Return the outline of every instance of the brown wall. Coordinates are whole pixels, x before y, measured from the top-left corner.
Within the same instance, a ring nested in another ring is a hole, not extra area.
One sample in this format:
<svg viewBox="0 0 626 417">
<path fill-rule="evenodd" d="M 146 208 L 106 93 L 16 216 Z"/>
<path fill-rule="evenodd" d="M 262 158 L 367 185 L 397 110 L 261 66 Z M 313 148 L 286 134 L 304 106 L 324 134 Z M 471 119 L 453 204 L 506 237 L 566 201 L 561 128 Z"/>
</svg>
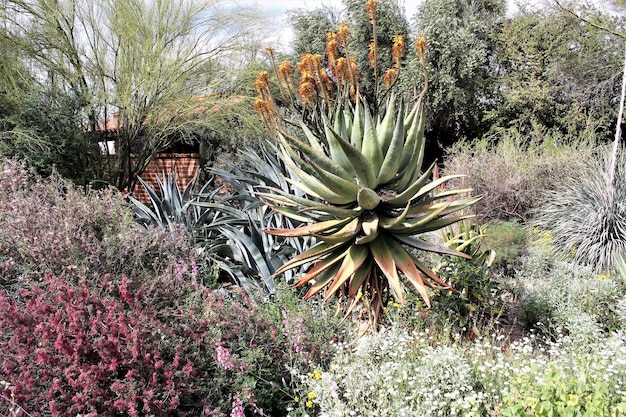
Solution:
<svg viewBox="0 0 626 417">
<path fill-rule="evenodd" d="M 144 172 L 139 176 L 160 194 L 160 188 L 157 181 L 157 176 L 162 179 L 164 171 L 169 176 L 172 169 L 176 172 L 177 183 L 182 194 L 187 184 L 193 180 L 200 168 L 200 157 L 199 153 L 158 153 L 151 161 Z M 144 203 L 149 202 L 149 197 L 143 186 L 138 182 L 131 195 Z"/>
</svg>

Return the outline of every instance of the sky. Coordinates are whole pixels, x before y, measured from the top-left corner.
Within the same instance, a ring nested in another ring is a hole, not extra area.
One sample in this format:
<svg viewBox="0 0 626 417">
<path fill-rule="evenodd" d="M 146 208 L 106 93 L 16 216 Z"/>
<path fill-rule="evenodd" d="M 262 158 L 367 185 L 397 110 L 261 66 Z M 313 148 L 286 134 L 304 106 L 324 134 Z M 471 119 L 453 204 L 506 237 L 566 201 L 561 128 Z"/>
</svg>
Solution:
<svg viewBox="0 0 626 417">
<path fill-rule="evenodd" d="M 272 20 L 273 25 L 281 29 L 275 32 L 268 41 L 276 49 L 289 50 L 293 32 L 289 26 L 287 12 L 291 9 L 305 9 L 312 10 L 320 7 L 324 5 L 334 5 L 341 4 L 340 0 L 336 0 L 332 1 L 328 0 L 232 0 L 232 3 L 242 6 L 256 6 L 259 10 L 268 14 Z M 420 2 L 419 0 L 399 0 L 400 4 L 405 6 L 405 15 L 409 18 L 415 13 Z"/>
</svg>

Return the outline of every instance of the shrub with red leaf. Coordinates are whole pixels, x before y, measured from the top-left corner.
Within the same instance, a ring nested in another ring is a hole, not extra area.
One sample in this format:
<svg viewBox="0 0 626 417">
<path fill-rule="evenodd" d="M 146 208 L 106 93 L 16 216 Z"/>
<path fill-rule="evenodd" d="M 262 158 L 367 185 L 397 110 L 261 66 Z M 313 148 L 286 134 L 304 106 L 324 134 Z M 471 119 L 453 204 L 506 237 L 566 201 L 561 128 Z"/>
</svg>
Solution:
<svg viewBox="0 0 626 417">
<path fill-rule="evenodd" d="M 186 415 L 186 411 L 200 408 L 203 397 L 202 386 L 192 383 L 196 372 L 193 360 L 199 350 L 205 349 L 200 345 L 207 328 L 196 322 L 193 330 L 185 326 L 172 326 L 158 319 L 154 308 L 144 303 L 141 291 L 133 291 L 128 288 L 128 278 L 124 277 L 119 285 L 114 286 L 107 275 L 103 277 L 98 288 L 91 288 L 85 283 L 74 285 L 61 277 L 47 274 L 41 283 L 20 291 L 20 299 L 12 299 L 5 293 L 0 293 L 0 349 L 3 353 L 0 362 L 0 373 L 11 385 L 4 393 L 32 415 L 45 415 L 62 416 L 79 414 L 97 416 L 112 415 Z"/>
</svg>

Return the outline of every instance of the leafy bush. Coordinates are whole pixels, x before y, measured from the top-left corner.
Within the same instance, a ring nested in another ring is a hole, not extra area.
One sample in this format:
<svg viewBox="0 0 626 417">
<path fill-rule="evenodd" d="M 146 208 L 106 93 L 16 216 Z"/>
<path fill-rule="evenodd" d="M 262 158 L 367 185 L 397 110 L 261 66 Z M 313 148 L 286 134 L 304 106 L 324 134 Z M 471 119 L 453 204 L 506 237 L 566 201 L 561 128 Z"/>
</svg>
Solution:
<svg viewBox="0 0 626 417">
<path fill-rule="evenodd" d="M 577 173 L 592 154 L 593 149 L 586 143 L 567 143 L 565 138 L 539 131 L 534 132 L 533 137 L 524 137 L 515 130 L 503 130 L 495 136 L 470 143 L 460 143 L 451 149 L 445 160 L 445 172 L 467 174 L 466 185 L 472 188 L 475 194 L 485 196 L 474 207 L 475 212 L 481 215 L 484 220 L 516 220 L 524 222 L 531 218 L 530 210 L 534 208 L 545 190 L 551 190 L 569 177 L 576 177 Z"/>
<path fill-rule="evenodd" d="M 497 248 L 495 260 L 493 264 L 494 272 L 511 275 L 520 264 L 522 256 L 526 254 L 528 242 L 528 234 L 525 228 L 516 221 L 496 221 L 488 225 L 483 240 L 484 246 L 488 248 Z"/>
<path fill-rule="evenodd" d="M 552 249 L 564 259 L 569 259 L 580 265 L 588 265 L 600 272 L 604 272 L 614 267 L 617 256 L 623 256 L 626 252 L 626 153 L 622 150 L 618 153 L 614 183 L 609 185 L 610 154 L 603 150 L 598 157 L 590 158 L 581 174 L 562 184 L 557 189 L 546 195 L 537 209 L 535 223 L 538 228 L 551 234 Z"/>
<path fill-rule="evenodd" d="M 501 415 L 506 417 L 541 416 L 589 416 L 609 417 L 626 415 L 626 396 L 624 390 L 626 383 L 626 363 L 623 358 L 626 351 L 623 336 L 612 340 L 603 340 L 588 349 L 580 349 L 565 351 L 555 343 L 550 350 L 551 358 L 549 362 L 544 359 L 538 362 L 530 363 L 526 372 L 517 372 L 512 381 L 510 392 L 504 399 Z"/>
<path fill-rule="evenodd" d="M 538 327 L 549 334 L 556 334 L 562 331 L 568 333 L 571 339 L 589 340 L 597 340 L 603 331 L 617 329 L 620 325 L 615 308 L 617 303 L 623 296 L 625 290 L 624 283 L 614 275 L 597 273 L 589 267 L 581 267 L 557 260 L 543 247 L 534 247 L 532 252 L 524 258 L 520 272 L 516 275 L 517 295 L 521 317 L 527 328 Z"/>
<path fill-rule="evenodd" d="M 184 234 L 178 229 L 170 231 L 153 230 L 149 233 L 144 233 L 138 228 L 133 226 L 132 214 L 117 191 L 109 189 L 97 192 L 81 190 L 55 176 L 45 180 L 28 173 L 22 164 L 9 160 L 0 163 L 0 286 L 40 279 L 46 273 L 61 276 L 76 274 L 87 276 L 94 274 L 100 276 L 108 273 L 119 279 L 122 275 L 147 280 L 164 273 L 174 273 L 174 269 L 182 261 L 187 265 L 195 264 L 200 269 L 197 279 L 210 279 L 211 270 L 186 242 Z"/>
<path fill-rule="evenodd" d="M 434 270 L 453 289 L 435 289 L 432 298 L 433 302 L 432 309 L 428 313 L 432 316 L 436 315 L 448 325 L 453 327 L 455 332 L 459 330 L 472 336 L 480 332 L 479 327 L 502 314 L 504 309 L 503 290 L 498 281 L 491 278 L 490 270 L 497 253 L 490 249 L 484 249 L 485 227 L 476 222 L 472 223 L 465 220 L 444 230 L 443 236 L 445 246 L 464 253 L 473 258 L 469 259 L 448 256 L 444 256 Z"/>
</svg>

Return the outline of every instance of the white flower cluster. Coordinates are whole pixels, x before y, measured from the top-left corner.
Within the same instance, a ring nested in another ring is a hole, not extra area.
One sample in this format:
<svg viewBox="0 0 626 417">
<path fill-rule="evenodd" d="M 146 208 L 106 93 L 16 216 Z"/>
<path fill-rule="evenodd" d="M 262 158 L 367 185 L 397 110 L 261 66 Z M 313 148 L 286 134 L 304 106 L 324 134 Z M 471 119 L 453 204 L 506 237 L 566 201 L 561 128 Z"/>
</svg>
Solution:
<svg viewBox="0 0 626 417">
<path fill-rule="evenodd" d="M 315 403 L 320 417 L 361 416 L 366 417 L 418 415 L 423 416 L 485 416 L 498 415 L 502 409 L 523 395 L 528 386 L 544 386 L 556 373 L 558 378 L 581 378 L 592 387 L 597 381 L 608 387 L 605 394 L 608 402 L 619 402 L 626 392 L 626 339 L 619 335 L 574 350 L 570 343 L 544 341 L 532 336 L 513 342 L 495 334 L 470 344 L 431 345 L 424 334 L 399 330 L 389 330 L 362 339 L 351 349 L 339 353 L 329 370 L 314 378 L 309 375 L 300 375 L 305 389 L 315 393 Z"/>
</svg>

